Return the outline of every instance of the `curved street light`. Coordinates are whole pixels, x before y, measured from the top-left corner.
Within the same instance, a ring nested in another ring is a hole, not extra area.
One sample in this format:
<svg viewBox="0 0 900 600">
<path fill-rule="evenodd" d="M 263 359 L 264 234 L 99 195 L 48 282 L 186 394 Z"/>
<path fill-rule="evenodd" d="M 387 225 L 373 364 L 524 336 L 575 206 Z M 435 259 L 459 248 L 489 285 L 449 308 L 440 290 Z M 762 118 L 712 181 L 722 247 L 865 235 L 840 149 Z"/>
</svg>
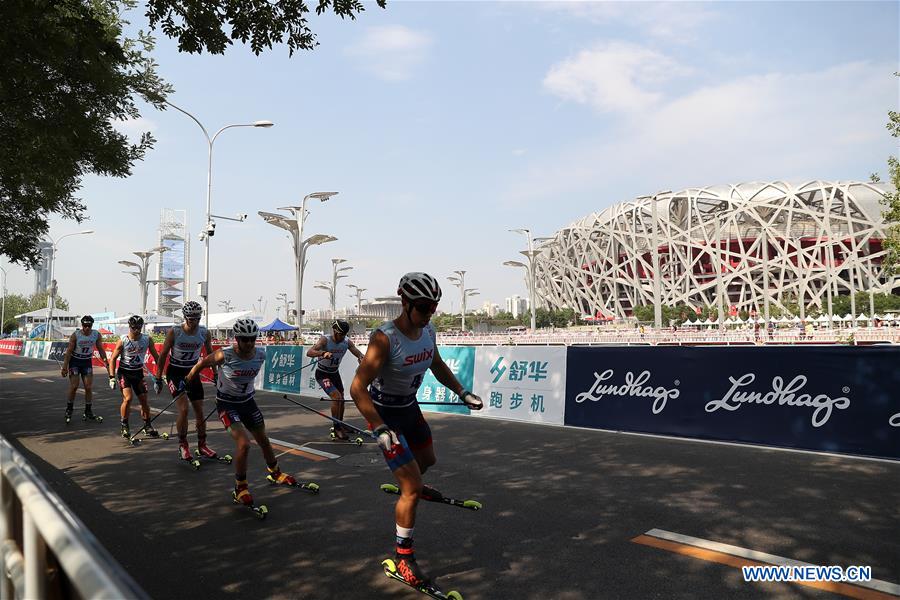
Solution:
<svg viewBox="0 0 900 600">
<path fill-rule="evenodd" d="M 55 264 L 55 258 L 59 242 L 63 239 L 71 236 L 93 234 L 94 230 L 84 230 L 82 231 L 65 234 L 57 238 L 51 245 L 50 270 L 50 286 L 48 290 L 47 305 L 48 310 L 47 319 L 45 325 L 45 340 L 49 340 L 49 336 L 50 324 L 52 320 L 53 311 L 55 307 L 55 302 L 57 287 L 54 276 Z"/>
<path fill-rule="evenodd" d="M 208 287 L 209 269 L 209 238 L 214 235 L 215 224 L 211 219 L 211 178 L 213 145 L 218 136 L 227 129 L 241 127 L 270 128 L 274 126 L 273 122 L 266 120 L 258 120 L 251 123 L 226 125 L 220 129 L 211 137 L 201 122 L 192 114 L 168 101 L 164 101 L 168 105 L 189 117 L 200 127 L 207 141 L 208 147 L 207 187 L 206 208 L 206 224 L 200 239 L 205 242 L 204 278 L 200 285 L 200 295 L 206 304 L 205 317 L 205 325 L 208 329 L 209 303 L 209 291 Z M 240 218 L 236 220 L 244 220 Z"/>
<path fill-rule="evenodd" d="M 135 276 L 138 280 L 140 295 L 141 316 L 146 317 L 147 307 L 146 309 L 149 283 L 159 283 L 155 281 L 148 280 L 150 258 L 157 253 L 162 254 L 170 249 L 164 246 L 160 246 L 146 251 L 135 251 L 131 253 L 135 255 L 140 259 L 140 263 L 136 263 L 132 261 L 122 260 L 118 261 L 118 264 L 136 268 L 135 272 L 126 272 Z"/>
<path fill-rule="evenodd" d="M 527 269 L 528 273 L 527 281 L 529 282 L 528 288 L 532 331 L 536 330 L 535 282 L 534 273 L 534 266 L 533 257 L 536 256 L 533 245 L 533 240 L 531 230 L 526 228 L 509 229 L 509 231 L 526 235 L 528 242 L 528 250 L 520 252 L 529 257 Z M 527 252 L 532 254 L 525 254 Z"/>
</svg>

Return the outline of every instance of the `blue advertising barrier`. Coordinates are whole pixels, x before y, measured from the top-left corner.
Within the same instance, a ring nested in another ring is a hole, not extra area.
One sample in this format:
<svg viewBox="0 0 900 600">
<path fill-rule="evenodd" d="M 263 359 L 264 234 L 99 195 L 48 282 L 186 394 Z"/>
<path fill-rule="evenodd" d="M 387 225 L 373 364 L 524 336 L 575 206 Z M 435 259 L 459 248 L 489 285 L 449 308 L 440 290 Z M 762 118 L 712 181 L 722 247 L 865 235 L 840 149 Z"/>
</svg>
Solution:
<svg viewBox="0 0 900 600">
<path fill-rule="evenodd" d="M 900 347 L 861 347 L 820 346 L 786 347 L 630 347 L 598 348 L 573 346 L 568 349 L 565 425 L 651 433 L 858 454 L 900 459 Z"/>
<path fill-rule="evenodd" d="M 469 409 L 461 404 L 459 397 L 448 389 L 435 378 L 430 368 L 425 374 L 421 384 L 417 391 L 417 399 L 421 402 L 447 402 L 447 406 L 430 404 L 421 407 L 422 411 L 449 412 L 464 414 L 470 414 Z M 441 357 L 465 389 L 472 390 L 475 358 L 475 348 L 463 346 L 441 346 L 439 350 Z"/>
<path fill-rule="evenodd" d="M 304 355 L 304 348 L 299 346 L 281 346 L 273 345 L 266 347 L 266 359 L 264 372 L 263 387 L 266 390 L 296 394 L 300 392 L 302 379 L 309 369 L 301 369 L 308 361 Z"/>
</svg>

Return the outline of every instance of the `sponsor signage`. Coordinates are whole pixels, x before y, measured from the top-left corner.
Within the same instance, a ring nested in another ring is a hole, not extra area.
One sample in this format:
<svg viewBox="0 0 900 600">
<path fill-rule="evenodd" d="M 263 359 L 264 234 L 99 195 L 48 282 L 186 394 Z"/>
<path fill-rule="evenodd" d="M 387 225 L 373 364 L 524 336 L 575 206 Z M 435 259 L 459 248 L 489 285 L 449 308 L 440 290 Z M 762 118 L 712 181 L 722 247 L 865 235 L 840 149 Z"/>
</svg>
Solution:
<svg viewBox="0 0 900 600">
<path fill-rule="evenodd" d="M 793 346 L 753 348 L 691 347 L 616 347 L 596 348 L 572 346 L 568 349 L 565 425 L 654 433 L 900 458 L 900 397 L 895 393 L 900 383 L 900 347 Z"/>
</svg>

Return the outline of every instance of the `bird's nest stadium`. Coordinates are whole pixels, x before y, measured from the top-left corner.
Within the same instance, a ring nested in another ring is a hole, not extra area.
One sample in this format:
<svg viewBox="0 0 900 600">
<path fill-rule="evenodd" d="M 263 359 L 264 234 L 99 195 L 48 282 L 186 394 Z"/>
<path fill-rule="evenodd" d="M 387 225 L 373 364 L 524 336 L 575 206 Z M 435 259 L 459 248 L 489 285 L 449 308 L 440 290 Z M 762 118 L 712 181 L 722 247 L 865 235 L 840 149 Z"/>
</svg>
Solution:
<svg viewBox="0 0 900 600">
<path fill-rule="evenodd" d="M 882 198 L 894 188 L 884 183 L 810 181 L 799 185 L 777 181 L 741 183 L 660 193 L 617 204 L 572 223 L 541 243 L 534 254 L 534 278 L 536 293 L 549 307 L 579 309 L 583 314 L 608 318 L 630 317 L 635 306 L 653 305 L 655 294 L 654 262 L 658 261 L 661 305 L 684 304 L 695 308 L 716 307 L 720 292 L 728 308 L 762 315 L 765 302 L 787 311 L 786 303 L 824 309 L 827 296 L 870 290 L 887 294 L 900 286 L 899 278 L 885 278 L 881 266 L 887 226 L 882 219 Z"/>
</svg>

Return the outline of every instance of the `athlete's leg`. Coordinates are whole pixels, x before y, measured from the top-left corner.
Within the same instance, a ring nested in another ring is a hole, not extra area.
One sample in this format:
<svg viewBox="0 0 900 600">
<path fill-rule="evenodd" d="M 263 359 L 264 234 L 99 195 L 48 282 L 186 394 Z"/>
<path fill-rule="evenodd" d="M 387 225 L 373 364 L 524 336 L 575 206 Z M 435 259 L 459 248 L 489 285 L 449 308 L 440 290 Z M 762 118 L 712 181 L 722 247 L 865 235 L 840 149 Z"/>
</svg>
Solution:
<svg viewBox="0 0 900 600">
<path fill-rule="evenodd" d="M 85 398 L 85 408 L 91 405 L 93 396 L 92 392 L 93 380 L 93 373 L 82 374 L 82 380 L 84 388 Z"/>
<path fill-rule="evenodd" d="M 433 444 L 429 444 L 427 447 L 412 448 L 412 451 L 418 465 L 420 473 L 423 474 L 432 466 L 436 463 L 436 457 Z"/>
<path fill-rule="evenodd" d="M 333 388 L 329 395 L 332 400 L 331 409 L 331 413 L 334 418 L 339 420 L 343 420 L 344 416 L 345 403 L 343 402 L 344 398 L 343 392 L 335 388 Z M 348 437 L 343 427 L 336 423 L 335 422 L 334 427 L 335 436 L 340 439 L 347 439 Z"/>
<path fill-rule="evenodd" d="M 206 428 L 205 415 L 203 411 L 203 398 L 193 399 L 191 401 L 195 417 L 195 421 L 198 440 L 205 440 L 206 436 Z"/>
<path fill-rule="evenodd" d="M 134 393 L 130 386 L 121 386 L 121 388 L 123 399 L 120 408 L 120 415 L 122 424 L 125 425 L 129 422 L 130 404 L 134 397 Z M 124 378 L 120 378 L 120 385 Z"/>
<path fill-rule="evenodd" d="M 249 437 L 246 429 L 241 422 L 232 422 L 228 428 L 228 431 L 235 443 L 235 453 L 234 460 L 236 479 L 246 479 L 247 468 L 250 443 Z"/>
<path fill-rule="evenodd" d="M 187 397 L 185 393 L 181 393 L 178 397 L 176 403 L 178 410 L 178 415 L 176 421 L 176 426 L 180 443 L 187 444 L 187 423 L 188 401 Z"/>
<path fill-rule="evenodd" d="M 80 377 L 79 373 L 72 373 L 70 370 L 69 379 L 69 387 L 67 395 L 67 404 L 71 405 L 74 403 L 74 399 L 79 385 Z"/>
<path fill-rule="evenodd" d="M 262 451 L 266 464 L 271 466 L 277 462 L 274 452 L 269 439 L 268 439 L 264 423 L 250 430 L 250 431 Z"/>
<path fill-rule="evenodd" d="M 148 396 L 147 392 L 142 392 L 144 393 L 138 394 L 140 405 L 140 412 L 142 420 L 146 422 L 150 420 L 150 410 L 148 400 Z"/>
<path fill-rule="evenodd" d="M 415 525 L 417 507 L 423 484 L 422 475 L 416 461 L 412 461 L 392 471 L 400 486 L 400 497 L 397 501 L 395 508 L 395 518 L 398 526 L 412 529 Z"/>
</svg>

